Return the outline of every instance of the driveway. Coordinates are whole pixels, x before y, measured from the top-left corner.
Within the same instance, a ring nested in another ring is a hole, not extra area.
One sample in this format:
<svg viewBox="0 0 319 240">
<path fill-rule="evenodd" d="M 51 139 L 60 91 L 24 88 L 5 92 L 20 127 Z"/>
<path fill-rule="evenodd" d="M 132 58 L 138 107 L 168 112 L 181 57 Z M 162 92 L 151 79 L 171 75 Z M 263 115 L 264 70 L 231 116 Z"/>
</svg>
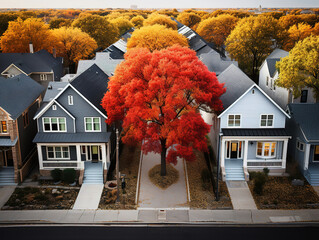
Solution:
<svg viewBox="0 0 319 240">
<path fill-rule="evenodd" d="M 177 182 L 164 190 L 158 187 L 151 182 L 148 176 L 148 173 L 151 168 L 160 163 L 160 154 L 148 153 L 147 155 L 143 155 L 141 161 L 140 183 L 138 207 L 138 209 L 149 208 L 188 208 L 186 181 L 185 180 L 184 164 L 183 160 L 179 159 L 176 166 L 173 165 L 179 173 L 179 178 Z"/>
</svg>

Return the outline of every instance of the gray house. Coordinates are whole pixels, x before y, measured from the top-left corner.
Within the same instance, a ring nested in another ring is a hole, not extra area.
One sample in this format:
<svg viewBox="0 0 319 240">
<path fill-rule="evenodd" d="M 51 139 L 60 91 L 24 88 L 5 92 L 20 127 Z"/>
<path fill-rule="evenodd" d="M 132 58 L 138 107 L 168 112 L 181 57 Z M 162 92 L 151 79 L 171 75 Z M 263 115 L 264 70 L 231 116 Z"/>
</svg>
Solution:
<svg viewBox="0 0 319 240">
<path fill-rule="evenodd" d="M 319 119 L 319 103 L 311 104 L 301 104 L 296 103 L 294 104 L 288 104 L 287 109 L 291 117 L 287 122 L 287 131 L 291 134 L 292 138 L 289 144 L 289 154 L 292 159 L 298 162 L 301 171 L 310 184 L 314 186 L 319 186 Z"/>
<path fill-rule="evenodd" d="M 270 170 L 270 175 L 282 175 L 286 169 L 286 159 L 289 135 L 285 130 L 285 122 L 289 115 L 281 108 L 257 85 L 244 73 L 236 65 L 231 65 L 218 76 L 219 83 L 225 83 L 226 93 L 221 96 L 224 109 L 222 112 L 214 114 L 202 113 L 203 118 L 205 122 L 212 125 L 209 136 L 213 150 L 217 154 L 219 151 L 219 160 L 223 180 L 249 180 L 249 171 L 260 171 L 266 167 Z"/>
<path fill-rule="evenodd" d="M 23 180 L 37 161 L 33 158 L 36 157 L 36 146 L 31 142 L 37 131 L 36 122 L 32 120 L 39 107 L 42 100 L 41 95 L 44 89 L 44 88 L 29 77 L 22 74 L 9 79 L 0 77 L 0 185 L 11 185 Z"/>
<path fill-rule="evenodd" d="M 26 75 L 33 79 L 46 88 L 50 81 L 60 81 L 60 79 L 63 75 L 63 58 L 56 57 L 45 50 L 41 50 L 34 53 L 0 53 L 0 73 L 2 77 L 8 78 L 22 74 Z"/>
<path fill-rule="evenodd" d="M 109 169 L 111 157 L 114 152 L 114 148 L 115 144 L 110 142 L 113 139 L 112 128 L 105 123 L 107 116 L 105 111 L 101 105 L 101 101 L 108 87 L 108 77 L 95 63 L 89 68 L 80 74 L 70 82 L 51 82 L 46 92 L 43 105 L 34 118 L 37 122 L 38 128 L 38 132 L 33 141 L 37 144 L 40 173 L 42 175 L 49 175 L 51 170 L 57 168 L 72 168 L 77 169 L 80 175 L 79 181 L 86 183 L 101 183 L 105 180 L 107 171 Z M 91 169 L 89 175 L 87 169 Z"/>
</svg>

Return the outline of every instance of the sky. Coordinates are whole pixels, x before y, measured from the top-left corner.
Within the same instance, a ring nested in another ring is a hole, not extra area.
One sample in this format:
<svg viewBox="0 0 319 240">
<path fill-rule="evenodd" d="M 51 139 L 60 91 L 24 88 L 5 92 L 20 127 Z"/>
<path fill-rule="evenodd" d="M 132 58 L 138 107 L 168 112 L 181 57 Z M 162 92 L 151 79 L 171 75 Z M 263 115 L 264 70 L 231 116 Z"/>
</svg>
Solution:
<svg viewBox="0 0 319 240">
<path fill-rule="evenodd" d="M 265 8 L 319 8 L 319 0 L 247 0 L 0 0 L 0 8 L 130 8 L 131 5 L 137 5 L 138 8 L 256 8 L 260 5 Z"/>
</svg>

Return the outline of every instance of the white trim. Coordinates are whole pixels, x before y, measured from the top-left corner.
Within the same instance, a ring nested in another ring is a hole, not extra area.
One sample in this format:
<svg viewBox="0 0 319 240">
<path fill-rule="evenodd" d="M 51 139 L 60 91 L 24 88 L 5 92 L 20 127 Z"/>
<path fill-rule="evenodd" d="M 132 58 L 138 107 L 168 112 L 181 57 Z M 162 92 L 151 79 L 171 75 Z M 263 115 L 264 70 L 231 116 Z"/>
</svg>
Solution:
<svg viewBox="0 0 319 240">
<path fill-rule="evenodd" d="M 64 111 L 74 120 L 75 120 L 75 117 L 70 113 L 61 105 L 56 101 L 53 101 Z"/>
<path fill-rule="evenodd" d="M 284 113 L 284 115 L 290 119 L 291 118 L 289 114 L 288 114 L 277 104 L 256 84 L 254 84 L 234 102 L 217 117 L 220 118 L 231 108 L 241 99 L 249 92 L 250 92 L 251 89 L 255 87 L 265 96 L 283 113 Z"/>
<path fill-rule="evenodd" d="M 68 95 L 68 105 L 74 105 L 73 96 L 74 95 Z"/>
<path fill-rule="evenodd" d="M 4 74 L 4 72 L 5 72 L 13 66 L 22 73 L 28 76 L 30 75 L 26 73 L 18 67 L 13 63 L 9 65 L 1 74 L 2 75 L 7 75 L 7 76 L 11 74 Z"/>
<path fill-rule="evenodd" d="M 237 140 L 239 141 L 246 140 L 255 141 L 253 140 L 268 141 L 277 141 L 289 139 L 292 138 L 289 136 L 224 136 L 222 137 L 226 140 Z"/>
<path fill-rule="evenodd" d="M 260 118 L 259 127 L 262 128 L 274 128 L 275 116 L 275 114 L 273 113 L 268 114 L 266 113 L 262 113 L 261 115 L 260 113 Z M 267 126 L 268 118 L 269 115 L 272 115 L 273 117 L 272 122 L 272 126 Z M 266 115 L 266 126 L 262 126 L 261 123 L 262 119 L 262 115 Z"/>
<path fill-rule="evenodd" d="M 99 117 L 84 117 L 84 126 L 85 132 L 100 132 L 102 131 L 101 126 L 101 118 Z M 86 119 L 91 119 L 92 123 L 91 121 L 92 126 L 92 130 L 87 130 L 86 125 Z M 94 130 L 94 118 L 98 118 L 99 120 L 99 130 Z"/>
<path fill-rule="evenodd" d="M 298 139 L 300 138 L 297 138 L 296 145 L 297 150 L 301 151 L 302 152 L 306 151 L 305 150 L 305 143 L 300 140 Z M 301 146 L 302 144 L 303 148 L 301 149 L 300 145 Z"/>
<path fill-rule="evenodd" d="M 42 117 L 42 128 L 43 126 L 42 132 L 67 132 L 67 127 L 66 118 L 64 117 Z M 59 125 L 60 124 L 58 119 L 57 123 L 58 129 L 59 130 L 52 130 L 52 123 L 51 119 L 53 118 L 60 119 L 64 119 L 65 123 L 64 121 L 65 126 L 65 130 L 63 131 L 58 128 L 60 128 Z M 44 122 L 44 118 L 46 118 L 50 119 L 50 130 L 45 130 Z"/>
<path fill-rule="evenodd" d="M 242 114 L 228 114 L 227 117 L 227 127 L 230 128 L 241 128 L 241 126 Z M 234 124 L 234 126 L 230 126 L 229 123 L 229 116 L 234 116 L 234 123 L 235 125 L 236 116 L 240 116 L 239 122 L 239 126 L 235 126 Z"/>
</svg>

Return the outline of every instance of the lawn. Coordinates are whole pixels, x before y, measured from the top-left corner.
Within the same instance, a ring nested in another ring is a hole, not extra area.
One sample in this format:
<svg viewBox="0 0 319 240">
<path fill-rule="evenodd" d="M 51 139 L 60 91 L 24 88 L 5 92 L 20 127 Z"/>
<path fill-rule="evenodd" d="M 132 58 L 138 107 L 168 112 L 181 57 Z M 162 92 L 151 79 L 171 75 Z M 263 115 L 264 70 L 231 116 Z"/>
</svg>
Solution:
<svg viewBox="0 0 319 240">
<path fill-rule="evenodd" d="M 253 190 L 254 180 L 248 182 L 248 184 L 258 209 L 310 209 L 314 208 L 319 209 L 319 197 L 311 186 L 305 181 L 304 186 L 293 186 L 291 183 L 291 178 L 287 177 L 275 177 L 269 176 L 265 184 L 263 191 L 261 195 L 256 194 Z"/>
<path fill-rule="evenodd" d="M 79 191 L 79 188 L 67 188 L 37 187 L 17 187 L 7 202 L 2 208 L 4 210 L 30 210 L 53 209 L 72 209 L 73 206 Z"/>
</svg>

